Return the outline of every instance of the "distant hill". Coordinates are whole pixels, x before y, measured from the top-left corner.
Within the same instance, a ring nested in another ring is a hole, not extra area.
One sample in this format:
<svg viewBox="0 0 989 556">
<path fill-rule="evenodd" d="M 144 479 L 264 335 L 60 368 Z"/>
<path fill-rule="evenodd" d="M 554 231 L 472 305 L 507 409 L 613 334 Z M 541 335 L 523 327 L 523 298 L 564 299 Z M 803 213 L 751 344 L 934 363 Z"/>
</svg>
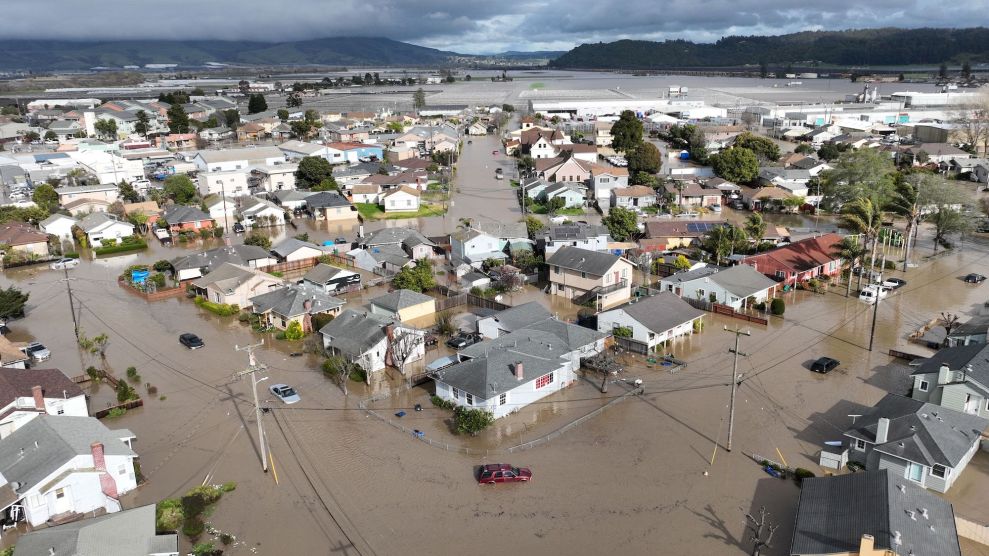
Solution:
<svg viewBox="0 0 989 556">
<path fill-rule="evenodd" d="M 508 51 L 490 55 L 492 57 L 507 59 L 554 59 L 567 53 L 567 51 Z"/>
<path fill-rule="evenodd" d="M 338 37 L 277 43 L 207 40 L 176 41 L 156 40 L 103 41 L 12 40 L 0 40 L 0 70 L 27 69 L 38 71 L 51 70 L 77 70 L 101 67 L 143 66 L 147 64 L 178 64 L 182 66 L 201 66 L 209 62 L 249 65 L 281 65 L 286 64 L 346 66 L 372 66 L 376 65 L 399 66 L 435 66 L 444 64 L 457 54 L 382 38 L 352 37 Z"/>
<path fill-rule="evenodd" d="M 670 40 L 662 42 L 623 40 L 610 43 L 583 44 L 550 62 L 551 67 L 597 69 L 645 69 L 757 65 L 763 62 L 774 65 L 815 61 L 844 67 L 863 66 L 930 64 L 968 59 L 973 62 L 989 61 L 989 28 L 979 27 L 964 29 L 902 29 L 892 28 L 838 31 L 816 31 L 777 36 L 730 36 L 713 43 L 695 43 L 684 40 Z"/>
</svg>

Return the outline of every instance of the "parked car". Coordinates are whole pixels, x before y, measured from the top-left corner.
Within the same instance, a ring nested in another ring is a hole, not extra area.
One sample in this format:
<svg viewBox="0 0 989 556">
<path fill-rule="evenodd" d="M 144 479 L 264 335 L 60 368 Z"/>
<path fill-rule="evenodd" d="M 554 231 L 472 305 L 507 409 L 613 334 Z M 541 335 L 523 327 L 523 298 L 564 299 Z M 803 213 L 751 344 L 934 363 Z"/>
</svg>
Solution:
<svg viewBox="0 0 989 556">
<path fill-rule="evenodd" d="M 856 276 L 863 276 L 867 278 L 870 282 L 875 281 L 880 281 L 882 277 L 882 273 L 877 270 L 870 270 L 865 268 L 861 266 L 858 266 L 853 269 L 852 273 Z"/>
<path fill-rule="evenodd" d="M 907 283 L 906 281 L 898 278 L 889 278 L 884 280 L 881 285 L 886 288 L 895 289 L 905 286 Z"/>
<path fill-rule="evenodd" d="M 717 213 L 721 213 L 722 211 L 722 206 L 719 204 L 713 204 L 708 207 L 712 212 Z"/>
<path fill-rule="evenodd" d="M 338 237 L 334 239 L 334 244 L 340 245 L 343 244 L 349 244 L 348 240 L 344 237 Z"/>
<path fill-rule="evenodd" d="M 510 482 L 527 482 L 531 480 L 532 474 L 530 468 L 520 467 L 514 467 L 508 464 L 487 464 L 482 467 L 478 479 L 478 484 L 490 484 Z"/>
<path fill-rule="evenodd" d="M 837 360 L 829 357 L 819 357 L 811 366 L 812 371 L 825 374 L 836 368 L 841 363 Z"/>
<path fill-rule="evenodd" d="M 204 343 L 201 338 L 194 334 L 190 333 L 184 333 L 179 336 L 179 340 L 181 344 L 192 350 L 204 347 Z"/>
<path fill-rule="evenodd" d="M 970 273 L 963 279 L 967 283 L 972 283 L 979 284 L 986 280 L 986 277 L 982 275 L 974 273 Z"/>
<path fill-rule="evenodd" d="M 279 398 L 284 404 L 293 404 L 302 401 L 300 397 L 292 387 L 284 384 L 275 384 L 270 387 L 269 390 L 272 394 Z"/>
<path fill-rule="evenodd" d="M 245 227 L 242 223 L 238 222 L 236 222 L 232 227 L 234 233 L 244 233 L 245 231 Z"/>
<path fill-rule="evenodd" d="M 880 285 L 874 285 L 870 285 L 862 289 L 859 295 L 859 300 L 863 301 L 870 304 L 875 303 L 879 299 L 883 299 L 887 297 L 889 289 Z"/>
<path fill-rule="evenodd" d="M 460 332 L 449 339 L 446 343 L 447 346 L 454 349 L 461 349 L 479 342 L 481 339 L 480 335 L 475 333 Z"/>
<path fill-rule="evenodd" d="M 171 243 L 172 240 L 171 235 L 169 230 L 165 228 L 155 228 L 154 233 L 155 237 L 158 238 L 161 243 Z"/>
<path fill-rule="evenodd" d="M 23 347 L 22 350 L 32 361 L 37 362 L 45 361 L 51 357 L 51 351 L 39 342 L 30 342 Z"/>
<path fill-rule="evenodd" d="M 73 268 L 77 267 L 80 264 L 78 259 L 68 258 L 63 258 L 53 262 L 49 265 L 50 269 L 55 270 L 61 270 Z"/>
</svg>

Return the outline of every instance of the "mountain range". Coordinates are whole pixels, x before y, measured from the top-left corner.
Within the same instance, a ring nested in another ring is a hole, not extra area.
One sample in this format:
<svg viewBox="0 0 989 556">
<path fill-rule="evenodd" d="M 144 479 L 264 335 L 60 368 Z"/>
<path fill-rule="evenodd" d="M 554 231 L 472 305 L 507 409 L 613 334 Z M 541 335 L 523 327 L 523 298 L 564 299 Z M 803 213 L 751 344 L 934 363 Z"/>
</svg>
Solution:
<svg viewBox="0 0 989 556">
<path fill-rule="evenodd" d="M 989 61 L 989 28 L 978 27 L 963 29 L 942 29 L 934 28 L 906 29 L 890 28 L 836 31 L 814 31 L 775 36 L 728 36 L 714 43 L 696 43 L 684 40 L 669 40 L 662 42 L 624 40 L 608 43 L 583 44 L 550 62 L 551 67 L 581 69 L 656 69 L 686 67 L 732 67 L 765 63 L 769 65 L 796 64 L 806 66 L 814 62 L 847 68 L 862 66 L 888 66 Z"/>
</svg>

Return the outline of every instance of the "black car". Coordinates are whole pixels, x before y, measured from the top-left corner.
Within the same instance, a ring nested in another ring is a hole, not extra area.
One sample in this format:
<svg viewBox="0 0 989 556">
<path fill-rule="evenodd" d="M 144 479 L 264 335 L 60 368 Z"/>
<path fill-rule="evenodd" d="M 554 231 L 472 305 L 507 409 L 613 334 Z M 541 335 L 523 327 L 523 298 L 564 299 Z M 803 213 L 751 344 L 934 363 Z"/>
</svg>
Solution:
<svg viewBox="0 0 989 556">
<path fill-rule="evenodd" d="M 479 342 L 481 339 L 480 334 L 461 332 L 451 338 L 445 343 L 448 347 L 456 349 L 461 349 Z"/>
<path fill-rule="evenodd" d="M 964 279 L 965 283 L 970 283 L 979 284 L 986 280 L 985 276 L 975 273 L 971 273 L 966 275 Z"/>
<path fill-rule="evenodd" d="M 190 333 L 184 333 L 179 336 L 179 340 L 181 344 L 188 348 L 192 350 L 204 347 L 204 343 L 201 338 L 194 334 Z"/>
<path fill-rule="evenodd" d="M 334 244 L 340 245 L 343 244 L 347 244 L 350 242 L 344 237 L 338 237 L 334 239 Z"/>
<path fill-rule="evenodd" d="M 837 360 L 829 357 L 821 357 L 814 362 L 811 366 L 812 371 L 824 374 L 829 372 L 835 368 L 841 363 Z"/>
<path fill-rule="evenodd" d="M 243 233 L 245 232 L 245 228 L 243 224 L 239 222 L 236 222 L 233 226 L 232 228 L 234 233 Z"/>
</svg>

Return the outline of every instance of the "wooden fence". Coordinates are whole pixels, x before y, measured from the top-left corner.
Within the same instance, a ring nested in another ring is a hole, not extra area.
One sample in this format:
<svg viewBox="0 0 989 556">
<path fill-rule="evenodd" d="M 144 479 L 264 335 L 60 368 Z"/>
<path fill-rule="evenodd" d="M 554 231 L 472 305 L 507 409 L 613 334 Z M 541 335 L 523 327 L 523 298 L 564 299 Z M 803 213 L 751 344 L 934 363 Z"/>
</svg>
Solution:
<svg viewBox="0 0 989 556">
<path fill-rule="evenodd" d="M 130 410 L 144 405 L 144 400 L 139 398 L 137 399 L 107 407 L 107 408 L 94 412 L 91 416 L 99 419 L 108 416 L 113 410 L 118 409 Z"/>
<path fill-rule="evenodd" d="M 436 311 L 444 311 L 456 307 L 467 304 L 468 302 L 467 298 L 468 294 L 463 293 L 435 299 L 436 307 Z"/>
<path fill-rule="evenodd" d="M 695 308 L 705 311 L 723 315 L 758 324 L 764 325 L 768 325 L 768 319 L 757 315 L 737 311 L 730 306 L 712 302 L 701 299 L 694 299 L 683 297 L 682 299 Z"/>
<path fill-rule="evenodd" d="M 185 293 L 186 288 L 182 286 L 171 288 L 161 289 L 151 292 L 145 292 L 133 287 L 123 279 L 118 279 L 118 285 L 122 288 L 134 295 L 138 296 L 148 301 L 156 301 L 180 296 Z"/>
<path fill-rule="evenodd" d="M 919 358 L 923 358 L 927 356 L 891 349 L 888 351 L 888 355 L 895 358 L 903 359 L 907 361 L 912 361 Z"/>
<path fill-rule="evenodd" d="M 300 270 L 306 270 L 310 269 L 318 264 L 318 258 L 309 258 L 293 261 L 288 261 L 271 265 L 257 267 L 258 270 L 269 273 L 277 272 L 282 273 L 290 272 Z"/>
<path fill-rule="evenodd" d="M 511 307 L 511 305 L 506 304 L 467 293 L 466 296 L 467 304 L 474 307 L 495 310 L 499 311 L 507 309 Z"/>
</svg>

